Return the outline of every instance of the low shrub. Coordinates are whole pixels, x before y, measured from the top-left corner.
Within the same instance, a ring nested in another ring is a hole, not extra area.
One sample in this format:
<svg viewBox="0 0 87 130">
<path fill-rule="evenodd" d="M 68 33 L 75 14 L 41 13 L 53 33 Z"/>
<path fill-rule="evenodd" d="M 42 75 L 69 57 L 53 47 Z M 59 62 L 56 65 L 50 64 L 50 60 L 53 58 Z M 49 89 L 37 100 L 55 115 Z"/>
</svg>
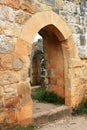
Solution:
<svg viewBox="0 0 87 130">
<path fill-rule="evenodd" d="M 29 125 L 26 127 L 18 126 L 12 130 L 35 130 L 36 128 L 37 127 L 33 125 Z"/>
<path fill-rule="evenodd" d="M 46 91 L 45 87 L 42 87 L 36 90 L 37 91 L 32 92 L 31 97 L 32 95 L 32 99 L 38 100 L 40 102 L 44 102 L 56 104 L 61 104 L 59 105 L 64 104 L 64 99 L 58 96 L 56 96 L 58 95 L 53 92 Z"/>
<path fill-rule="evenodd" d="M 72 114 L 75 115 L 80 115 L 87 114 L 87 101 L 85 100 L 83 100 L 79 105 L 78 107 L 74 108 L 73 107 Z"/>
</svg>

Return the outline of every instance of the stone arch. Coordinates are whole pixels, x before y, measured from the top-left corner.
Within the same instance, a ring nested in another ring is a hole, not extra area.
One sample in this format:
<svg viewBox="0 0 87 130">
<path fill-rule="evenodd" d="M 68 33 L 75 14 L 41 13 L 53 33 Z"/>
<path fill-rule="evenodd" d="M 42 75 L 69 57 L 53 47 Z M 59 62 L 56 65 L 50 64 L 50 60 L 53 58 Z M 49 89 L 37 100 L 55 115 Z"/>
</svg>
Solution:
<svg viewBox="0 0 87 130">
<path fill-rule="evenodd" d="M 46 26 L 51 24 L 54 25 L 55 29 L 55 32 L 61 42 L 62 41 L 68 39 L 69 36 L 71 36 L 71 32 L 68 27 L 66 23 L 67 22 L 65 22 L 55 13 L 51 11 L 47 11 L 43 12 L 39 12 L 32 16 L 26 23 L 21 33 L 20 38 L 28 42 L 29 43 L 33 43 L 33 40 L 37 32 L 39 32 L 40 29 Z"/>
<path fill-rule="evenodd" d="M 56 37 L 54 38 L 58 40 L 58 43 L 61 47 L 63 59 L 64 67 L 64 86 L 65 96 L 64 94 L 65 100 L 65 104 L 71 106 L 75 106 L 77 103 L 78 105 L 77 101 L 74 100 L 74 96 L 72 91 L 72 82 L 76 80 L 74 79 L 73 79 L 71 75 L 70 76 L 71 70 L 74 74 L 73 70 L 73 66 L 77 65 L 75 64 L 74 64 L 73 60 L 75 61 L 79 60 L 78 53 L 77 49 L 74 43 L 72 36 L 72 34 L 67 25 L 58 15 L 51 11 L 46 11 L 44 12 L 40 12 L 35 14 L 26 22 L 19 38 L 24 41 L 28 43 L 29 49 L 29 55 L 31 54 L 31 50 L 33 42 L 35 35 L 39 32 L 44 38 L 44 30 L 47 31 L 52 32 L 52 37 L 55 34 Z M 27 118 L 25 117 L 20 120 L 21 121 L 22 121 Z M 73 87 L 75 85 L 74 83 Z M 70 74 L 69 72 L 70 70 Z M 27 107 L 26 109 L 28 109 Z M 23 111 L 22 112 L 23 114 Z"/>
<path fill-rule="evenodd" d="M 48 28 L 53 31 L 58 38 L 60 43 L 62 47 L 63 52 L 64 64 L 64 74 L 65 90 L 65 104 L 70 105 L 72 105 L 71 100 L 71 95 L 70 91 L 71 79 L 68 78 L 67 74 L 69 63 L 69 59 L 74 58 L 78 58 L 78 52 L 73 40 L 71 31 L 70 31 L 68 26 L 65 21 L 60 18 L 57 14 L 51 11 L 46 11 L 44 12 L 40 12 L 33 15 L 26 23 L 21 33 L 20 38 L 29 43 L 29 47 L 31 48 L 34 38 L 37 32 L 39 32 L 42 28 L 47 26 L 50 25 L 52 25 Z M 69 89 L 69 93 L 68 91 Z"/>
</svg>

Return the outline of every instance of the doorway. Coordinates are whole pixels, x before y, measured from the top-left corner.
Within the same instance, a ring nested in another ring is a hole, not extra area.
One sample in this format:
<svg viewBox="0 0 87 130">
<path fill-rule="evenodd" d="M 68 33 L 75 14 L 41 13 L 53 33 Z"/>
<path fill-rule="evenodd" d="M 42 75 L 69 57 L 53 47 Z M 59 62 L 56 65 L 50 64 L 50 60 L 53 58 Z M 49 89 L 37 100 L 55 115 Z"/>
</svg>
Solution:
<svg viewBox="0 0 87 130">
<path fill-rule="evenodd" d="M 52 91 L 54 92 L 65 99 L 65 103 L 66 105 L 75 106 L 75 104 L 77 104 L 75 99 L 74 99 L 76 95 L 78 99 L 78 95 L 73 94 L 72 90 L 71 92 L 72 81 L 75 79 L 69 78 L 69 59 L 72 59 L 70 60 L 77 58 L 78 60 L 78 52 L 73 40 L 71 31 L 69 29 L 67 25 L 58 15 L 51 11 L 43 11 L 45 12 L 40 12 L 33 15 L 26 23 L 24 27 L 20 36 L 21 37 L 19 38 L 28 43 L 28 55 L 26 55 L 27 57 L 31 55 L 32 45 L 35 36 L 38 32 L 43 38 L 43 45 L 45 57 L 46 67 L 47 72 L 46 77 L 46 83 L 48 91 Z M 30 107 L 30 105 L 26 108 L 30 110 L 32 109 L 32 104 Z M 73 72 L 73 67 L 71 69 Z M 28 66 L 27 70 L 29 68 Z M 75 85 L 74 83 L 73 87 Z M 72 66 L 72 63 L 71 64 Z"/>
</svg>

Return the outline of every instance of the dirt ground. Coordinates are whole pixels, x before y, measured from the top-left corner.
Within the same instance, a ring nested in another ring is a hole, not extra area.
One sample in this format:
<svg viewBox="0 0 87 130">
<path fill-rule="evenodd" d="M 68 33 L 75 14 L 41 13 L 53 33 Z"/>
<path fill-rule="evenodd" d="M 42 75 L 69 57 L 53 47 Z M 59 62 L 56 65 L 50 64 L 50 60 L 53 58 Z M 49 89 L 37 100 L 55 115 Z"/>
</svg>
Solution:
<svg viewBox="0 0 87 130">
<path fill-rule="evenodd" d="M 80 116 L 76 117 L 71 117 L 70 119 L 68 118 L 63 120 L 57 121 L 54 122 L 43 126 L 40 128 L 37 129 L 40 130 L 87 130 L 87 117 L 86 116 L 82 117 L 84 116 Z"/>
<path fill-rule="evenodd" d="M 47 112 L 52 109 L 54 109 L 58 107 L 58 105 L 56 105 L 48 103 L 41 103 L 35 100 L 33 100 L 33 114 L 40 113 L 44 111 Z"/>
<path fill-rule="evenodd" d="M 87 130 L 87 116 L 70 116 L 72 117 L 68 117 L 64 119 L 56 121 L 53 122 L 42 126 L 37 129 L 40 130 Z M 54 109 L 58 107 L 60 107 L 52 104 L 44 103 L 39 103 L 39 102 L 34 100 L 33 103 L 33 114 L 39 114 L 43 112 L 44 111 L 48 112 L 49 110 Z"/>
</svg>

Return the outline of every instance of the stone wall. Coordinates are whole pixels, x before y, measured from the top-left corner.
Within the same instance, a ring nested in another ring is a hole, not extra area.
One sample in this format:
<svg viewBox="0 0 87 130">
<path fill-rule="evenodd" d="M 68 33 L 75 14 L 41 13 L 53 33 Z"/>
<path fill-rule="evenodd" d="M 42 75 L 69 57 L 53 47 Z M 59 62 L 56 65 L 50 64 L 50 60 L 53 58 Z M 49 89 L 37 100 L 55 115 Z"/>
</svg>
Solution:
<svg viewBox="0 0 87 130">
<path fill-rule="evenodd" d="M 21 33 L 28 20 L 32 18 L 33 16 L 39 12 L 43 12 L 50 11 L 54 12 L 60 16 L 68 25 L 73 35 L 78 51 L 79 58 L 75 59 L 74 58 L 70 59 L 68 64 L 69 64 L 67 73 L 68 77 L 68 78 L 72 79 L 72 82 L 67 82 L 67 85 L 71 84 L 70 92 L 72 92 L 72 97 L 74 97 L 69 101 L 69 105 L 74 106 L 78 104 L 82 99 L 83 97 L 83 93 L 86 97 L 87 89 L 87 59 L 86 61 L 87 55 L 87 49 L 86 51 L 87 45 L 87 0 L 69 0 L 71 1 L 65 0 L 13 0 L 0 0 L 0 122 L 3 123 L 14 123 L 18 122 L 19 123 L 26 124 L 26 122 L 31 122 L 32 120 L 32 102 L 30 94 L 31 93 L 28 74 L 29 66 L 30 64 L 29 57 L 31 53 L 31 44 L 33 43 L 27 42 L 28 41 L 20 38 Z M 75 48 L 73 51 L 73 40 L 70 39 L 66 42 L 72 43 L 72 47 L 71 49 L 77 56 Z M 58 23 L 63 31 L 67 31 L 63 29 L 64 25 L 60 25 L 63 23 Z M 68 51 L 67 47 L 63 44 L 62 43 L 62 47 L 67 49 L 66 50 Z M 37 27 L 31 29 L 31 32 L 37 28 Z M 78 96 L 78 98 L 74 96 L 75 94 L 81 96 Z M 32 33 L 27 34 L 32 37 Z M 48 15 L 46 19 L 49 19 Z M 42 16 L 42 21 L 40 22 L 43 22 L 43 18 Z M 37 16 L 37 21 L 39 21 L 38 18 Z M 67 103 L 68 101 L 68 96 L 67 98 Z M 54 21 L 55 21 L 56 24 L 56 18 Z M 43 23 L 40 23 L 37 25 L 41 24 Z"/>
</svg>

